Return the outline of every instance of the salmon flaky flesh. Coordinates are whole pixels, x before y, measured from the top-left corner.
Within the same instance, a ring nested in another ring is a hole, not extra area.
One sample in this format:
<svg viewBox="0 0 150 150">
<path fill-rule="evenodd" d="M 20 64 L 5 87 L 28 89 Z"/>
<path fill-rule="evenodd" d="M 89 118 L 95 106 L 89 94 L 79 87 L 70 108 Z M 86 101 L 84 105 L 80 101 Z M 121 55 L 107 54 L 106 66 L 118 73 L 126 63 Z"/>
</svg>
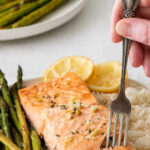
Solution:
<svg viewBox="0 0 150 150">
<path fill-rule="evenodd" d="M 48 82 L 42 83 L 25 88 L 20 90 L 19 93 L 21 103 L 29 120 L 36 129 L 38 131 L 39 135 L 43 137 L 47 146 L 51 150 L 113 150 L 111 149 L 118 150 L 134 150 L 134 148 L 128 144 L 127 147 L 120 147 L 110 148 L 106 149 L 105 146 L 106 140 L 107 126 L 109 111 L 105 106 L 99 104 L 97 100 L 91 93 L 85 83 L 78 77 L 73 73 L 69 73 L 63 77 L 52 80 Z"/>
</svg>

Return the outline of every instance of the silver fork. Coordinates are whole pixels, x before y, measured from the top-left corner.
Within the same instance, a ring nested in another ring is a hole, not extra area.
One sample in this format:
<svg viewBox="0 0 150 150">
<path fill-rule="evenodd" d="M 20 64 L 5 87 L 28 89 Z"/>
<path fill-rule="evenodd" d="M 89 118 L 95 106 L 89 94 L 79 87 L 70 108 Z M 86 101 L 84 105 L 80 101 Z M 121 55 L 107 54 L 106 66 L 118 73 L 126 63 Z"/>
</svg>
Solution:
<svg viewBox="0 0 150 150">
<path fill-rule="evenodd" d="M 109 146 L 110 136 L 112 120 L 113 115 L 113 113 L 115 117 L 114 122 L 113 136 L 112 143 L 112 147 L 114 147 L 116 143 L 116 135 L 118 123 L 119 117 L 120 119 L 119 133 L 118 140 L 118 146 L 120 146 L 121 145 L 123 128 L 124 124 L 124 120 L 126 120 L 125 125 L 124 137 L 123 146 L 126 146 L 127 144 L 127 136 L 129 121 L 131 110 L 131 104 L 129 100 L 127 98 L 125 92 L 125 80 L 127 64 L 128 59 L 128 55 L 131 43 L 131 42 L 129 39 L 125 38 L 123 38 L 123 50 L 122 63 L 122 67 L 121 82 L 119 94 L 117 98 L 111 104 L 107 130 L 107 135 L 106 148 L 110 147 Z M 122 16 L 125 18 L 134 17 L 134 13 L 137 7 L 139 0 L 122 0 L 122 3 L 124 11 Z"/>
</svg>

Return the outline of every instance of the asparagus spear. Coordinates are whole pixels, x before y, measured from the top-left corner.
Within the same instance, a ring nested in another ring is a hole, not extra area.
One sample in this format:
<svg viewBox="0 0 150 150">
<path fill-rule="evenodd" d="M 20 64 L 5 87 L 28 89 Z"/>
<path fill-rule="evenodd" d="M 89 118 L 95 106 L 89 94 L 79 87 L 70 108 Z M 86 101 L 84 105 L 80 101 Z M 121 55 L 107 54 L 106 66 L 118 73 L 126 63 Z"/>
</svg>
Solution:
<svg viewBox="0 0 150 150">
<path fill-rule="evenodd" d="M 14 84 L 13 88 L 12 86 L 12 94 L 13 98 L 16 108 L 16 109 L 18 116 L 19 120 L 22 130 L 23 144 L 23 149 L 25 150 L 29 150 L 31 149 L 30 144 L 29 132 L 27 124 L 24 113 L 23 112 L 21 108 L 21 106 L 19 100 L 17 86 L 17 84 Z"/>
<path fill-rule="evenodd" d="M 1 18 L 9 14 L 10 13 L 11 13 L 19 9 L 21 9 L 19 8 L 23 5 L 16 5 L 11 8 L 1 13 L 0 14 L 0 18 Z"/>
<path fill-rule="evenodd" d="M 12 93 L 14 101 L 16 106 L 16 110 L 18 115 L 19 121 L 21 125 L 22 129 L 23 145 L 24 150 L 29 150 L 31 149 L 30 144 L 29 132 L 28 127 L 25 116 L 21 108 L 20 102 L 18 94 L 18 90 L 22 88 L 22 81 L 23 83 L 22 77 L 23 75 L 21 66 L 18 66 L 17 82 L 12 88 Z"/>
<path fill-rule="evenodd" d="M 7 84 L 7 80 L 6 80 L 4 75 L 2 71 L 0 69 L 0 83 L 3 97 L 5 101 L 9 107 L 10 111 L 10 115 L 14 124 L 20 133 L 21 135 L 22 132 L 20 124 L 18 119 L 17 114 L 14 108 L 12 100 L 10 94 L 9 89 Z"/>
<path fill-rule="evenodd" d="M 25 6 L 14 12 L 10 13 L 7 15 L 1 18 L 0 19 L 0 27 L 2 27 L 6 26 L 11 23 L 12 23 L 26 15 L 31 12 L 40 7 L 49 1 L 50 0 L 37 0 L 39 1 L 27 3 Z"/>
<path fill-rule="evenodd" d="M 12 26 L 12 24 L 8 24 L 10 25 L 4 27 L 0 27 L 0 31 L 2 28 L 3 30 L 6 29 L 10 29 Z"/>
<path fill-rule="evenodd" d="M 10 138 L 8 139 L 12 140 L 10 129 L 9 118 L 7 117 L 9 117 L 8 113 L 8 109 L 6 104 L 2 97 L 0 95 L 0 105 L 1 113 L 2 127 L 3 131 L 7 138 Z M 9 150 L 9 148 L 7 147 L 5 147 L 5 150 Z"/>
<path fill-rule="evenodd" d="M 22 8 L 27 4 L 29 3 L 24 3 L 26 4 L 23 3 L 21 4 L 17 4 L 13 6 L 10 8 L 9 8 L 6 10 L 0 13 L 0 18 L 4 17 L 4 16 L 8 15 L 8 14 L 18 10 Z M 26 0 L 26 1 L 27 1 L 28 0 Z"/>
<path fill-rule="evenodd" d="M 0 6 L 0 13 L 5 11 L 13 7 L 24 4 L 26 1 L 29 1 L 27 0 L 14 0 L 16 1 L 11 1 L 11 2 L 4 5 Z"/>
<path fill-rule="evenodd" d="M 11 129 L 14 143 L 20 148 L 22 148 L 22 144 L 23 144 L 21 135 L 19 133 L 14 126 L 11 126 Z"/>
<path fill-rule="evenodd" d="M 9 118 L 7 117 L 9 117 L 8 113 L 8 109 L 6 104 L 2 97 L 0 95 L 0 105 L 1 113 L 2 127 L 4 134 L 10 139 L 12 139 L 10 129 Z"/>
<path fill-rule="evenodd" d="M 5 136 L 1 130 L 0 131 L 0 142 L 4 144 L 6 146 L 11 150 L 22 150 L 16 146 L 10 139 Z"/>
<path fill-rule="evenodd" d="M 0 118 L 0 130 L 2 128 L 2 124 L 1 117 Z"/>
<path fill-rule="evenodd" d="M 26 16 L 21 19 L 12 25 L 12 28 L 15 28 L 29 25 L 35 22 L 52 11 L 66 1 L 67 0 L 51 0 L 51 1 L 42 7 L 38 9 Z"/>
<path fill-rule="evenodd" d="M 12 0 L 0 0 L 0 5 L 5 4 L 11 1 Z"/>
<path fill-rule="evenodd" d="M 22 88 L 22 82 L 23 82 L 22 78 L 23 74 L 21 66 L 19 64 L 18 68 L 17 81 L 17 86 L 18 90 Z"/>
<path fill-rule="evenodd" d="M 2 150 L 4 150 L 4 147 L 0 141 L 0 146 Z M 0 119 L 0 130 L 2 127 L 1 116 Z"/>
<path fill-rule="evenodd" d="M 32 150 L 41 150 L 41 142 L 38 134 L 34 128 L 31 128 L 31 138 L 32 146 Z"/>
<path fill-rule="evenodd" d="M 32 150 L 41 150 L 41 142 L 39 136 L 37 132 L 34 128 L 31 128 L 30 130 L 32 146 Z M 22 77 L 23 75 L 21 66 L 18 66 L 18 70 L 17 81 L 17 86 L 18 90 L 22 88 L 23 82 Z"/>
<path fill-rule="evenodd" d="M 11 10 L 13 10 L 13 8 L 11 9 L 9 9 L 1 13 L 0 14 L 0 18 L 1 18 L 11 12 Z"/>
<path fill-rule="evenodd" d="M 2 81 L 4 76 L 4 74 L 0 69 L 0 87 L 2 85 Z"/>
</svg>

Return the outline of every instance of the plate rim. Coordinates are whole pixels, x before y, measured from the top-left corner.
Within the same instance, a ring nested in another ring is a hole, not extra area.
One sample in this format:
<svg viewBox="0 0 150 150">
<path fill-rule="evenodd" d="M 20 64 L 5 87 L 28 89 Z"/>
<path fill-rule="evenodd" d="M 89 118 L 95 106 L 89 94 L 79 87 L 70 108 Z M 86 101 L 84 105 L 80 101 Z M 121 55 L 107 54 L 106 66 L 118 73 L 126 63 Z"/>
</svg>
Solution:
<svg viewBox="0 0 150 150">
<path fill-rule="evenodd" d="M 85 5 L 88 0 L 79 0 L 71 7 L 67 8 L 67 11 L 62 11 L 61 15 L 59 12 L 56 16 L 55 16 L 51 18 L 44 21 L 40 22 L 24 27 L 22 27 L 14 29 L 6 29 L 0 30 L 0 41 L 8 41 L 12 40 L 21 39 L 38 35 L 54 29 L 66 23 L 76 16 L 82 9 Z M 32 33 L 30 32 L 31 30 L 33 31 Z M 13 35 L 14 33 L 16 34 L 15 36 Z M 37 31 L 38 30 L 40 31 Z"/>
<path fill-rule="evenodd" d="M 42 81 L 43 77 L 37 77 L 33 78 L 30 78 L 26 79 L 23 81 L 23 85 L 27 85 L 29 82 L 33 82 L 34 83 L 33 86 L 35 84 L 42 83 Z M 136 83 L 141 85 L 143 88 L 150 89 L 150 87 L 147 85 L 143 83 L 136 80 L 130 79 L 129 77 L 129 81 L 132 81 Z M 37 83 L 35 82 L 38 81 Z"/>
</svg>

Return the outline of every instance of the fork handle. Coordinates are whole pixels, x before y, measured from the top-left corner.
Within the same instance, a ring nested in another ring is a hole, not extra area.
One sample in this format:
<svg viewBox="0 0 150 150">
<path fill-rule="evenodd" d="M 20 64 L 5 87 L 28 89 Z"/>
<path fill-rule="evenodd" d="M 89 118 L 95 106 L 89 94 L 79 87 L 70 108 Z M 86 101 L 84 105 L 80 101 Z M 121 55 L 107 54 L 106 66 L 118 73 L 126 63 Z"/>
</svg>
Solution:
<svg viewBox="0 0 150 150">
<path fill-rule="evenodd" d="M 120 94 L 125 94 L 125 81 L 126 71 L 128 59 L 129 49 L 130 51 L 131 40 L 127 39 L 128 38 L 123 38 L 123 49 L 122 64 L 122 68 L 121 81 L 120 90 Z M 139 0 L 122 0 L 122 4 L 124 9 L 124 11 L 122 15 L 123 18 L 130 18 L 135 16 L 135 11 L 138 5 Z"/>
<path fill-rule="evenodd" d="M 125 93 L 125 80 L 127 67 L 128 57 L 130 47 L 131 43 L 131 40 L 127 39 L 128 38 L 123 38 L 123 49 L 122 64 L 122 69 L 121 82 L 120 89 L 120 93 L 123 94 Z"/>
<path fill-rule="evenodd" d="M 122 4 L 125 12 L 126 9 L 130 10 L 128 11 L 133 11 L 133 13 L 136 9 L 138 5 L 139 1 L 140 0 L 122 0 Z M 129 15 L 129 17 L 130 17 L 130 16 Z"/>
</svg>

